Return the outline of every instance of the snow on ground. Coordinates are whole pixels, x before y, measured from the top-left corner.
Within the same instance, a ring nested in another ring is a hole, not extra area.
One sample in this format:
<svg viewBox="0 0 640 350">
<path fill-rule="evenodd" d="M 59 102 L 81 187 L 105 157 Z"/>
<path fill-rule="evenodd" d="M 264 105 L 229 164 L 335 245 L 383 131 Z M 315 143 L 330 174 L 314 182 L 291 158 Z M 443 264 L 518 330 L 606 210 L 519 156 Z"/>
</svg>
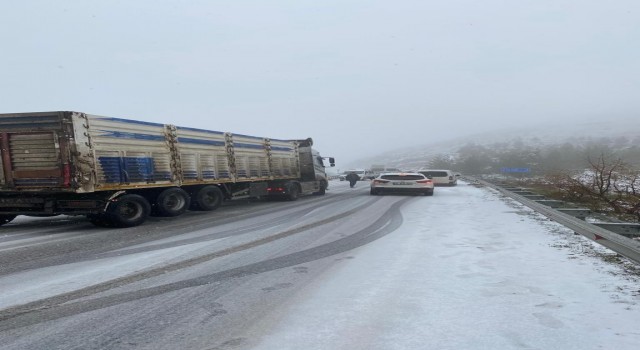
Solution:
<svg viewBox="0 0 640 350">
<path fill-rule="evenodd" d="M 479 189 L 463 183 L 457 187 L 436 189 L 434 197 L 418 197 L 403 208 L 404 224 L 396 231 L 370 244 L 346 254 L 352 258 L 330 269 L 312 283 L 304 288 L 283 308 L 256 323 L 248 332 L 261 339 L 254 349 L 595 349 L 640 349 L 640 283 L 637 277 L 624 270 L 624 265 L 607 262 L 612 252 L 533 212 L 529 209 L 488 189 Z"/>
<path fill-rule="evenodd" d="M 157 250 L 150 252 L 126 255 L 53 266 L 25 271 L 0 277 L 0 309 L 27 303 L 84 288 L 105 281 L 123 277 L 147 269 L 167 265 L 174 260 L 194 255 L 197 250 L 203 247 L 218 243 L 224 239 L 207 242 Z"/>
</svg>

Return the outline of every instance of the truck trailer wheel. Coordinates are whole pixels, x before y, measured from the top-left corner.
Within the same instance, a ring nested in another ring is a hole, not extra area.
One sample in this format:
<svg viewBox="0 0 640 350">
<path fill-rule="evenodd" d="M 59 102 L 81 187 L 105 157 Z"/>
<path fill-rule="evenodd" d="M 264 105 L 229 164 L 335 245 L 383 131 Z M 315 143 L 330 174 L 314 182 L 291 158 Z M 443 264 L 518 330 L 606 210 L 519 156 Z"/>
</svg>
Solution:
<svg viewBox="0 0 640 350">
<path fill-rule="evenodd" d="M 133 227 L 141 224 L 148 218 L 151 208 L 149 202 L 142 196 L 134 194 L 126 194 L 117 198 L 108 208 L 107 214 L 109 221 L 111 221 L 115 227 Z"/>
<path fill-rule="evenodd" d="M 167 217 L 173 217 L 181 215 L 189 208 L 190 202 L 190 197 L 187 192 L 180 188 L 168 188 L 161 192 L 156 199 L 154 210 L 154 214 Z"/>
<path fill-rule="evenodd" d="M 319 190 L 318 191 L 313 193 L 315 195 L 324 195 L 326 194 L 326 190 L 328 186 L 328 185 L 326 182 L 322 181 L 319 186 Z"/>
<path fill-rule="evenodd" d="M 8 223 L 13 220 L 16 216 L 17 215 L 0 215 L 0 226 L 4 225 L 4 224 Z"/>
<path fill-rule="evenodd" d="M 298 185 L 294 183 L 291 183 L 287 184 L 286 189 L 288 193 L 286 197 L 288 200 L 293 201 L 297 200 L 299 198 L 300 192 Z"/>
<path fill-rule="evenodd" d="M 109 228 L 114 226 L 113 222 L 111 220 L 107 214 L 103 213 L 101 214 L 88 214 L 87 217 L 90 222 L 94 225 L 100 227 L 105 227 Z"/>
<path fill-rule="evenodd" d="M 222 192 L 219 187 L 210 185 L 200 188 L 192 197 L 192 208 L 197 210 L 210 211 L 214 210 L 221 206 L 224 196 Z"/>
</svg>

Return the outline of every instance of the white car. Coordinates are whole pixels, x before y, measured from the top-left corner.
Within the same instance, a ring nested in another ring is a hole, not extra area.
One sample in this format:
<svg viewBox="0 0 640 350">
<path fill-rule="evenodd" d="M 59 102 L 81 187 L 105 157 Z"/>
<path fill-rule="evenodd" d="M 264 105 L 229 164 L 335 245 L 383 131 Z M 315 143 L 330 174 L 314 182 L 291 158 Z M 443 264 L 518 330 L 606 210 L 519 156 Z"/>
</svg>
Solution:
<svg viewBox="0 0 640 350">
<path fill-rule="evenodd" d="M 370 195 L 377 195 L 385 193 L 407 193 L 422 194 L 428 196 L 432 196 L 434 193 L 434 182 L 421 173 L 416 173 L 393 172 L 395 173 L 382 173 L 371 181 L 370 188 Z"/>
<path fill-rule="evenodd" d="M 445 170 L 425 169 L 421 169 L 417 172 L 424 175 L 433 180 L 436 186 L 457 186 L 457 178 L 451 170 Z"/>
</svg>

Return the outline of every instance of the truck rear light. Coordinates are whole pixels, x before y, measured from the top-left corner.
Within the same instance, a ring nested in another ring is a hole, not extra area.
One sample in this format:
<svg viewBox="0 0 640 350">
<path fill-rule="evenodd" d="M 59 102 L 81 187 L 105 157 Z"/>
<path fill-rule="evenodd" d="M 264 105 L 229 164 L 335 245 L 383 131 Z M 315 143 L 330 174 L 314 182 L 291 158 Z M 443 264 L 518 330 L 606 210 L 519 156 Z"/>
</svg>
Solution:
<svg viewBox="0 0 640 350">
<path fill-rule="evenodd" d="M 282 187 L 268 187 L 267 190 L 267 192 L 272 193 L 282 193 L 286 190 Z"/>
<path fill-rule="evenodd" d="M 70 166 L 68 163 L 63 165 L 63 186 L 66 187 L 70 187 L 71 177 L 71 173 Z"/>
</svg>

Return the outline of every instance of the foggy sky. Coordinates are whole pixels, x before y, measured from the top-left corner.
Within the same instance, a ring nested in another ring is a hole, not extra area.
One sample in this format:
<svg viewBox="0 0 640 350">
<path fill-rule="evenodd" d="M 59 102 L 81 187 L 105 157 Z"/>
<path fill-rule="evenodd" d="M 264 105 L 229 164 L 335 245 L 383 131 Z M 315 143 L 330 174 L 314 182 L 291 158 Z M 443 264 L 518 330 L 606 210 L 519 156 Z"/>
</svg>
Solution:
<svg viewBox="0 0 640 350">
<path fill-rule="evenodd" d="M 444 1 L 410 0 L 164 1 L 4 1 L 0 6 L 0 113 L 66 110 L 283 139 L 314 137 L 316 147 L 326 156 L 334 156 L 344 164 L 385 151 L 449 139 L 483 131 L 577 119 L 640 115 L 640 0 L 597 1 L 593 0 L 474 0 Z"/>
</svg>

